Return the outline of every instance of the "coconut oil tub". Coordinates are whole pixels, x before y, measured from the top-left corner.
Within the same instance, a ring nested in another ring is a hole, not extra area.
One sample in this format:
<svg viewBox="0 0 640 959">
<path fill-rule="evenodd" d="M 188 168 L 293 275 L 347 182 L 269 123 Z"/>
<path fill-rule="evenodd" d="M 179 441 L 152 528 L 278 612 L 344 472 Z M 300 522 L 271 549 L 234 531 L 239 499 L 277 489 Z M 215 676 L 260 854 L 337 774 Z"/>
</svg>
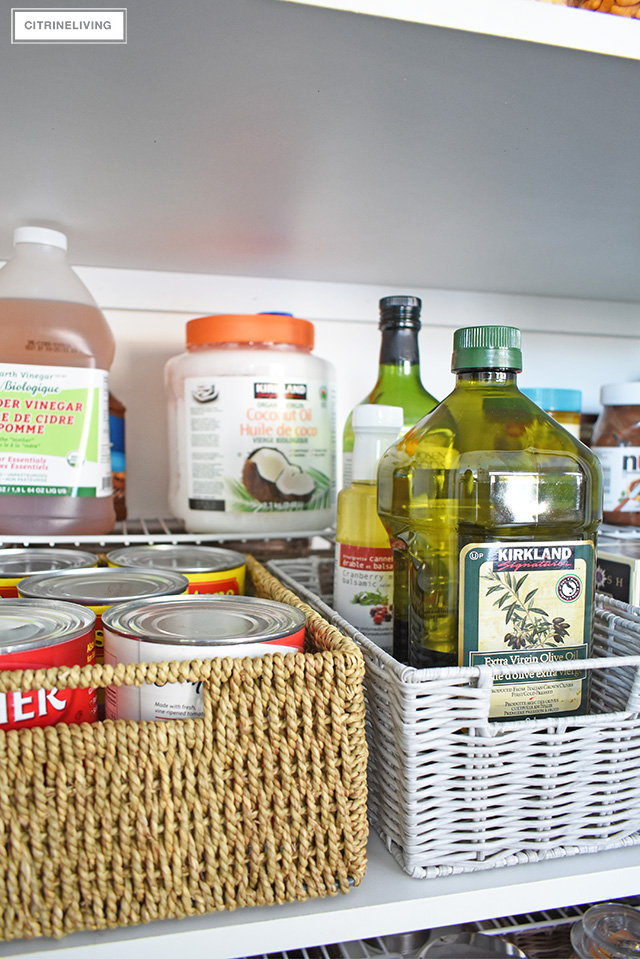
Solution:
<svg viewBox="0 0 640 959">
<path fill-rule="evenodd" d="M 195 318 L 186 324 L 186 352 L 170 360 L 164 369 L 169 408 L 169 504 L 174 516 L 182 520 L 189 532 L 244 533 L 283 535 L 323 532 L 333 525 L 335 501 L 335 375 L 330 363 L 313 355 L 314 329 L 311 322 L 285 314 L 259 314 L 255 315 L 218 315 Z"/>
</svg>

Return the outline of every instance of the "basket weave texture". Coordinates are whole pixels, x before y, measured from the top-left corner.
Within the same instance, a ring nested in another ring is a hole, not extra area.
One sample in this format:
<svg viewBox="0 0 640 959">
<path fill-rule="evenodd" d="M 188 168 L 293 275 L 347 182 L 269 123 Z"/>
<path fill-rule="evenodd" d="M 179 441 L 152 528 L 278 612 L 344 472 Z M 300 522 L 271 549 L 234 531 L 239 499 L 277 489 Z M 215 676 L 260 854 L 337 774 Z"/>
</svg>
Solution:
<svg viewBox="0 0 640 959">
<path fill-rule="evenodd" d="M 344 893 L 362 880 L 366 867 L 367 816 L 366 745 L 363 688 L 364 662 L 358 646 L 278 583 L 256 560 L 249 556 L 250 592 L 297 606 L 307 612 L 306 653 L 246 658 L 0 673 L 0 691 L 185 681 L 203 684 L 204 718 L 158 722 L 110 721 L 0 732 L 0 939 L 60 936 L 79 930 L 96 930 L 253 905 L 273 904 Z"/>
<path fill-rule="evenodd" d="M 502 671 L 496 666 L 419 669 L 403 666 L 348 624 L 314 590 L 326 575 L 322 560 L 312 558 L 272 561 L 268 566 L 289 586 L 359 643 L 366 662 L 367 733 L 370 747 L 369 780 L 369 808 L 372 824 L 404 871 L 416 879 L 476 871 L 636 844 L 640 839 L 640 610 L 600 595 L 597 599 L 592 659 L 580 662 L 590 675 L 589 715 L 528 721 L 488 722 L 489 702 L 494 677 Z M 554 669 L 576 669 L 570 664 L 555 664 Z"/>
</svg>

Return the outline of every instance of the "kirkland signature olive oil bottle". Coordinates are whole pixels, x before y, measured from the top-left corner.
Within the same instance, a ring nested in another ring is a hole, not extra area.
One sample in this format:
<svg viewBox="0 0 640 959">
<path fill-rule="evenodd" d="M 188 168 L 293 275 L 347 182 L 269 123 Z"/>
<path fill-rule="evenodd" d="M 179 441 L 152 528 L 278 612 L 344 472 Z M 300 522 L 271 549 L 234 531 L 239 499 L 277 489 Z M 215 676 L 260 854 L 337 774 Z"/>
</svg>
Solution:
<svg viewBox="0 0 640 959">
<path fill-rule="evenodd" d="M 587 680 L 583 671 L 518 674 L 522 664 L 584 659 L 589 655 L 593 608 L 595 540 L 601 519 L 602 475 L 597 457 L 518 389 L 515 375 L 522 369 L 519 331 L 508 326 L 468 327 L 455 331 L 452 367 L 458 378 L 454 390 L 436 409 L 387 450 L 380 461 L 378 476 L 378 511 L 396 548 L 404 550 L 408 561 L 408 660 L 415 667 L 493 663 L 513 667 L 513 672 L 495 680 L 490 716 L 505 719 L 578 713 L 586 709 Z"/>
</svg>

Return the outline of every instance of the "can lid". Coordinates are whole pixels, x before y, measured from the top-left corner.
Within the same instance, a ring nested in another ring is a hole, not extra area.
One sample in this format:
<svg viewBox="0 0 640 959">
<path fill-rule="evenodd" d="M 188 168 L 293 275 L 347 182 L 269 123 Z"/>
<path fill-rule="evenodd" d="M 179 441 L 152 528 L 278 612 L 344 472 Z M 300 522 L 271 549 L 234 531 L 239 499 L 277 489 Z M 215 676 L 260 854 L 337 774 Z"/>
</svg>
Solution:
<svg viewBox="0 0 640 959">
<path fill-rule="evenodd" d="M 276 601 L 259 598 L 217 594 L 191 595 L 164 597 L 150 601 L 141 600 L 115 605 L 105 612 L 102 618 L 103 626 L 111 632 L 135 640 L 162 644 L 197 645 L 229 645 L 241 642 L 254 643 L 282 638 L 295 634 L 305 626 L 306 618 L 302 610 Z"/>
<path fill-rule="evenodd" d="M 352 425 L 354 430 L 365 431 L 379 431 L 388 430 L 397 434 L 403 426 L 404 420 L 404 411 L 402 407 L 379 404 L 360 404 L 353 408 Z"/>
<path fill-rule="evenodd" d="M 543 409 L 547 411 L 557 411 L 580 412 L 582 403 L 582 394 L 580 390 L 575 390 L 559 388 L 526 387 L 521 387 L 521 391 Z"/>
<path fill-rule="evenodd" d="M 0 549 L 0 579 L 12 578 L 20 576 L 43 572 L 97 566 L 98 558 L 95 553 L 63 548 L 18 547 Z"/>
<path fill-rule="evenodd" d="M 628 383 L 603 385 L 600 392 L 600 399 L 603 406 L 614 405 L 640 405 L 640 382 L 632 382 Z"/>
<path fill-rule="evenodd" d="M 233 314 L 198 317 L 188 321 L 186 325 L 186 336 L 187 346 L 232 342 L 245 343 L 281 343 L 313 349 L 314 344 L 314 327 L 310 321 L 284 314 Z"/>
<path fill-rule="evenodd" d="M 452 372 L 468 369 L 507 369 L 519 372 L 522 368 L 521 335 L 518 329 L 505 326 L 478 326 L 458 329 L 454 333 L 452 361 Z"/>
<path fill-rule="evenodd" d="M 67 250 L 67 238 L 65 234 L 59 231 L 47 228 L 34 226 L 22 226 L 15 229 L 13 239 L 14 245 L 18 243 L 38 243 L 58 247 L 64 250 Z"/>
<path fill-rule="evenodd" d="M 391 295 L 380 299 L 379 304 L 380 317 L 379 324 L 379 329 L 407 328 L 420 330 L 421 326 L 420 318 L 422 303 L 420 297 L 409 295 Z"/>
<path fill-rule="evenodd" d="M 2 668 L 2 655 L 65 643 L 83 635 L 93 628 L 96 618 L 95 612 L 87 608 L 64 602 L 54 604 L 45 600 L 7 598 L 0 601 L 0 668 Z"/>
<path fill-rule="evenodd" d="M 175 570 L 182 572 L 215 572 L 229 570 L 246 565 L 246 558 L 242 553 L 224 548 L 186 544 L 166 544 L 148 545 L 147 544 L 118 548 L 107 553 L 107 561 L 114 566 L 137 566 Z"/>
<path fill-rule="evenodd" d="M 19 596 L 37 599 L 60 600 L 87 605 L 110 605 L 120 602 L 157 596 L 181 594 L 188 589 L 189 581 L 183 574 L 167 570 L 147 570 L 136 567 L 109 567 L 44 573 L 21 580 L 18 585 Z"/>
</svg>

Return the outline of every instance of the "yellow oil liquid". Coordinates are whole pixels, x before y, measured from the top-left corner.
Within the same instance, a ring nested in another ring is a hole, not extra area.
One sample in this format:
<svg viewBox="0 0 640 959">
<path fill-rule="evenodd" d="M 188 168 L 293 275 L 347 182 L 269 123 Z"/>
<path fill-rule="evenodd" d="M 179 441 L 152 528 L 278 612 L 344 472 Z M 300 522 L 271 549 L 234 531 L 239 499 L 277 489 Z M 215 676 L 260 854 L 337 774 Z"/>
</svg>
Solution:
<svg viewBox="0 0 640 959">
<path fill-rule="evenodd" d="M 461 373 L 455 390 L 436 409 L 382 456 L 378 474 L 378 511 L 396 549 L 396 629 L 408 633 L 408 661 L 417 668 L 459 664 L 460 554 L 467 544 L 594 541 L 601 518 L 601 472 L 596 456 L 518 390 L 513 373 L 486 370 Z M 401 585 L 407 602 L 401 607 L 397 599 Z"/>
</svg>

